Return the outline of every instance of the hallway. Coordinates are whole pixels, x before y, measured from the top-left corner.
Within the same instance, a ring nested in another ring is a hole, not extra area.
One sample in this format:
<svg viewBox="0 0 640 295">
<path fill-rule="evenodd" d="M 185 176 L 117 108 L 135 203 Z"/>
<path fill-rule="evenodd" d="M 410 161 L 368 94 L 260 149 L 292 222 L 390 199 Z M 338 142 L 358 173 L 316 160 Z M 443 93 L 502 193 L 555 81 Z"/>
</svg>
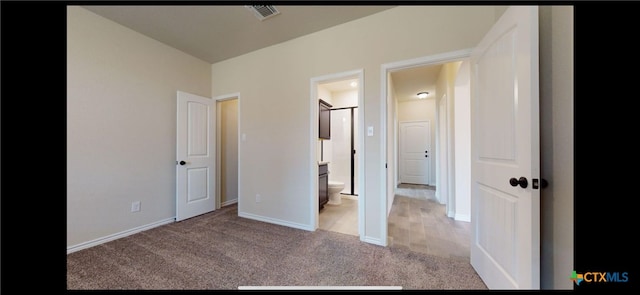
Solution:
<svg viewBox="0 0 640 295">
<path fill-rule="evenodd" d="M 403 247 L 415 251 L 438 256 L 469 261 L 470 251 L 470 232 L 471 228 L 469 222 L 459 221 L 447 217 L 445 213 L 445 206 L 437 202 L 435 196 L 435 188 L 431 186 L 407 184 L 399 184 L 388 220 L 389 247 Z"/>
<path fill-rule="evenodd" d="M 456 220 L 447 217 L 445 213 L 445 206 L 437 202 L 435 196 L 435 188 L 431 186 L 408 184 L 399 184 L 397 191 L 388 219 L 388 225 L 389 247 L 402 247 L 410 250 L 443 257 L 469 261 L 470 253 L 470 223 Z M 319 228 L 351 235 L 358 236 L 357 215 L 357 200 L 342 197 L 341 206 L 328 205 L 321 211 Z"/>
</svg>

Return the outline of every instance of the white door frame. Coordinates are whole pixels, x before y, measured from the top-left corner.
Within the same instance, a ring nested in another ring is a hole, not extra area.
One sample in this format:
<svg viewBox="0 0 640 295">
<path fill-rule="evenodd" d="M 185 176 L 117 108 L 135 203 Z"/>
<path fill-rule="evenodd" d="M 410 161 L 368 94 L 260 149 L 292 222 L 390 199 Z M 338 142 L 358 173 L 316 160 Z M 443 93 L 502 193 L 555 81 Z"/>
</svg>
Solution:
<svg viewBox="0 0 640 295">
<path fill-rule="evenodd" d="M 216 107 L 217 116 L 216 117 L 216 127 L 215 125 L 216 133 L 216 178 L 215 180 L 217 184 L 216 189 L 216 209 L 221 208 L 221 173 L 222 175 L 221 166 L 221 136 L 220 127 L 221 115 L 220 117 L 221 108 Z M 225 101 L 234 99 L 238 99 L 238 111 L 237 116 L 238 120 L 237 124 L 238 130 L 238 151 L 241 150 L 241 141 L 240 126 L 241 122 L 240 117 L 241 113 L 240 100 L 240 92 L 227 94 L 214 97 L 213 99 L 215 104 Z M 238 152 L 238 197 L 237 195 L 238 210 L 240 213 L 240 199 L 242 186 L 240 185 L 241 153 Z"/>
<path fill-rule="evenodd" d="M 317 144 L 318 140 L 318 100 L 319 98 L 317 89 L 318 85 L 330 82 L 349 79 L 358 79 L 358 140 L 358 146 L 360 151 L 356 152 L 358 164 L 358 197 L 358 233 L 361 241 L 368 242 L 365 232 L 365 205 L 366 201 L 365 190 L 365 183 L 364 152 L 365 148 L 364 133 L 364 69 L 359 69 L 350 71 L 332 74 L 311 78 L 310 83 L 310 151 L 309 162 L 311 167 L 310 184 L 310 212 L 311 219 L 309 224 L 315 231 L 319 226 L 318 179 Z"/>
<path fill-rule="evenodd" d="M 384 198 L 380 198 L 380 205 L 381 210 L 379 214 L 381 222 L 381 237 L 388 237 L 387 221 L 388 213 L 387 199 L 395 197 L 387 192 L 387 186 L 388 177 L 393 179 L 393 169 L 384 169 L 388 159 L 387 140 L 387 117 L 389 110 L 387 103 L 387 91 L 388 77 L 391 72 L 416 67 L 430 65 L 436 65 L 451 62 L 458 61 L 469 57 L 473 48 L 440 54 L 421 57 L 413 59 L 389 63 L 381 65 L 381 74 L 380 78 L 381 84 L 380 98 L 381 112 L 381 122 L 380 129 L 382 138 L 380 142 L 381 171 L 380 192 L 387 196 Z M 391 157 L 397 151 L 397 146 L 393 145 L 394 151 L 391 151 Z M 387 246 L 388 242 L 387 238 L 382 246 Z M 395 114 L 391 113 L 391 118 L 395 119 Z"/>
<path fill-rule="evenodd" d="M 449 188 L 448 184 L 450 180 L 448 176 L 449 166 L 448 125 L 448 98 L 445 92 L 436 99 L 436 153 L 437 157 L 436 174 L 436 190 L 435 194 L 436 198 L 440 204 L 444 204 L 448 208 Z"/>
</svg>

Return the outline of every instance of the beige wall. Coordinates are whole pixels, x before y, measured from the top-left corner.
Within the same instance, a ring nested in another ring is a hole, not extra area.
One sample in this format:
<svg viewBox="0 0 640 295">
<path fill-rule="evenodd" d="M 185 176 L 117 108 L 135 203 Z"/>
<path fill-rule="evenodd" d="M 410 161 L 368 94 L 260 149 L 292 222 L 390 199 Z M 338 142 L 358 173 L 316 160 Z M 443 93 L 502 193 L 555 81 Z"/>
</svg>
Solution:
<svg viewBox="0 0 640 295">
<path fill-rule="evenodd" d="M 332 102 L 333 108 L 338 108 L 356 106 L 358 105 L 358 90 L 346 90 L 344 91 L 336 91 L 332 92 Z"/>
<path fill-rule="evenodd" d="M 573 282 L 567 279 L 574 267 L 574 176 L 574 118 L 573 109 L 574 105 L 573 78 L 574 58 L 573 31 L 574 15 L 572 6 L 542 6 L 539 11 L 540 27 L 540 78 L 541 176 L 549 181 L 549 187 L 541 190 L 541 287 L 545 289 L 573 289 Z"/>
<path fill-rule="evenodd" d="M 67 247 L 71 248 L 87 242 L 147 225 L 169 220 L 175 216 L 176 104 L 176 91 L 181 90 L 208 97 L 211 90 L 211 65 L 78 7 L 70 6 L 67 11 Z M 129 212 L 133 201 L 141 201 L 141 212 Z"/>
<path fill-rule="evenodd" d="M 309 199 L 313 169 L 308 165 L 314 156 L 309 154 L 310 115 L 309 88 L 311 78 L 335 73 L 364 69 L 364 124 L 374 127 L 374 136 L 365 136 L 365 178 L 364 189 L 366 218 L 364 222 L 364 238 L 373 241 L 385 241 L 380 215 L 384 213 L 386 200 L 380 186 L 384 164 L 380 153 L 382 145 L 380 103 L 380 64 L 460 50 L 474 47 L 495 21 L 495 8 L 490 6 L 401 6 L 367 17 L 211 65 L 214 94 L 241 92 L 243 98 L 240 103 L 242 132 L 248 136 L 241 150 L 240 182 L 244 184 L 239 195 L 240 211 L 273 220 L 286 222 L 291 225 L 311 226 L 312 216 Z M 255 203 L 255 197 L 260 192 L 263 202 Z"/>
<path fill-rule="evenodd" d="M 398 118 L 399 122 L 408 121 L 422 121 L 427 120 L 431 121 L 431 124 L 435 124 L 435 98 L 427 98 L 429 99 L 417 100 L 412 100 L 408 101 L 398 102 Z M 432 134 L 435 130 L 434 128 Z"/>
</svg>

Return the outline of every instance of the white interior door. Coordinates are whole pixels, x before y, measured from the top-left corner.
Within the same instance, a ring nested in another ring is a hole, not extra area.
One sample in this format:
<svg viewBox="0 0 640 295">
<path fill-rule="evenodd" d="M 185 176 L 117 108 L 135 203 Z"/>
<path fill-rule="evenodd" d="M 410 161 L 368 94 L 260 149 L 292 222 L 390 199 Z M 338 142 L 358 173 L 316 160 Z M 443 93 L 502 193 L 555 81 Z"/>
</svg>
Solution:
<svg viewBox="0 0 640 295">
<path fill-rule="evenodd" d="M 472 135 L 471 215 L 472 230 L 470 259 L 473 266 L 490 289 L 539 289 L 540 265 L 540 194 L 537 182 L 539 178 L 539 100 L 538 51 L 538 8 L 529 6 L 510 6 L 474 50 L 471 56 L 471 82 L 472 98 L 471 103 Z M 521 186 L 518 181 L 521 177 L 529 183 Z M 512 177 L 516 182 L 510 184 Z"/>
<path fill-rule="evenodd" d="M 400 122 L 400 155 L 401 159 L 400 164 L 400 177 L 402 183 L 421 184 L 428 185 L 430 177 L 430 160 L 432 156 L 431 150 L 430 121 L 421 121 L 417 122 Z"/>
<path fill-rule="evenodd" d="M 212 99 L 178 91 L 177 96 L 177 147 L 176 170 L 176 222 L 212 211 L 215 207 L 215 124 L 215 103 Z"/>
</svg>

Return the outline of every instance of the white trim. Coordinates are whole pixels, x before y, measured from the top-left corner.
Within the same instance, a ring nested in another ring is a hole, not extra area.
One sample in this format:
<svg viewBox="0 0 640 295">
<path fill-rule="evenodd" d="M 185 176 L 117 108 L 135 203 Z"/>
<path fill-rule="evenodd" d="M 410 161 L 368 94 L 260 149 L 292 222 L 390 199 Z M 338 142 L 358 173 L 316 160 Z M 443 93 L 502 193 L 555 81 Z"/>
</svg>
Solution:
<svg viewBox="0 0 640 295">
<path fill-rule="evenodd" d="M 319 226 L 318 189 L 318 165 L 317 160 L 318 120 L 316 115 L 318 112 L 318 97 L 317 88 L 318 84 L 335 81 L 354 78 L 358 79 L 358 130 L 365 130 L 364 117 L 364 69 L 358 69 L 350 71 L 325 75 L 311 78 L 310 81 L 310 147 L 310 165 L 311 169 L 310 182 L 310 201 L 312 204 L 310 207 L 310 223 L 315 231 Z M 365 238 L 365 222 L 366 218 L 365 205 L 365 161 L 364 157 L 365 145 L 365 141 L 364 132 L 358 132 L 358 144 L 360 152 L 355 153 L 358 157 L 358 233 L 363 242 Z"/>
<path fill-rule="evenodd" d="M 384 241 L 378 238 L 368 237 L 363 237 L 362 236 L 361 241 L 377 245 L 385 247 L 387 246 L 387 240 L 389 239 L 385 239 Z"/>
<path fill-rule="evenodd" d="M 469 214 L 455 214 L 455 215 L 454 219 L 458 221 L 462 221 L 469 222 L 471 221 L 470 216 Z"/>
<path fill-rule="evenodd" d="M 436 145 L 435 154 L 437 155 L 436 178 L 436 191 L 440 192 L 439 197 L 437 200 L 439 204 L 445 205 L 445 210 L 450 210 L 448 203 L 450 194 L 449 189 L 449 155 L 448 157 L 449 149 L 448 133 L 449 128 L 448 123 L 449 117 L 448 97 L 446 92 L 436 99 Z"/>
<path fill-rule="evenodd" d="M 109 235 L 85 242 L 68 247 L 67 248 L 67 254 L 92 247 L 111 241 L 135 234 L 144 231 L 160 226 L 175 222 L 175 216 L 173 217 L 158 221 L 145 225 L 137 227 Z"/>
<path fill-rule="evenodd" d="M 386 247 L 388 241 L 387 220 L 387 190 L 387 170 L 385 168 L 387 149 L 387 114 L 388 110 L 387 105 L 387 85 L 388 81 L 387 74 L 391 72 L 403 69 L 427 65 L 432 65 L 455 61 L 470 57 L 473 48 L 427 56 L 406 60 L 383 64 L 381 66 L 381 70 L 380 83 L 381 87 L 380 96 L 380 113 L 381 121 L 380 127 L 381 132 L 380 151 L 380 164 L 381 162 L 380 187 L 381 194 L 380 203 L 381 211 L 380 215 L 381 227 L 381 237 L 385 237 L 384 244 L 379 244 Z M 395 114 L 391 114 L 393 115 L 395 120 Z"/>
<path fill-rule="evenodd" d="M 380 83 L 381 87 L 380 104 L 380 131 L 381 136 L 380 145 L 380 162 L 381 166 L 380 181 L 380 210 L 379 214 L 380 218 L 380 239 L 378 239 L 379 245 L 387 247 L 388 242 L 388 215 L 390 211 L 387 207 L 388 203 L 387 180 L 388 173 L 387 168 L 387 121 L 387 91 L 388 75 L 389 71 L 387 66 L 384 63 L 381 67 L 381 76 Z M 396 196 L 390 196 L 393 198 Z"/>
<path fill-rule="evenodd" d="M 221 203 L 221 207 L 227 206 L 229 205 L 236 204 L 238 201 L 237 197 L 236 199 L 227 200 L 227 201 Z"/>
<path fill-rule="evenodd" d="M 359 152 L 357 152 L 358 158 L 358 227 L 359 225 L 358 231 L 361 238 L 364 242 L 365 232 L 366 213 L 365 208 L 365 192 L 366 188 L 365 183 L 365 177 L 366 173 L 365 166 L 365 151 L 366 153 L 365 144 L 365 119 L 364 86 L 365 82 L 364 78 L 364 70 L 360 69 L 358 72 L 358 133 L 358 140 Z"/>
<path fill-rule="evenodd" d="M 214 97 L 214 100 L 217 101 L 223 101 L 235 99 L 237 98 L 238 100 L 240 97 L 240 92 L 236 92 L 236 93 L 227 94 Z"/>
<path fill-rule="evenodd" d="M 467 58 L 469 57 L 473 49 L 471 48 L 446 53 L 428 56 L 421 57 L 413 59 L 395 62 L 384 64 L 382 66 L 383 73 L 396 71 L 398 70 L 422 66 L 429 65 L 433 65 L 450 62 L 457 61 L 460 59 Z M 385 75 L 384 81 L 387 80 Z M 384 84 L 384 85 L 386 89 L 386 84 Z M 386 99 L 386 93 L 385 96 Z"/>
<path fill-rule="evenodd" d="M 310 149 L 309 158 L 311 171 L 310 176 L 310 190 L 309 194 L 311 203 L 309 216 L 310 216 L 309 224 L 315 231 L 319 226 L 319 214 L 318 216 L 319 206 L 318 183 L 319 179 L 317 150 L 318 140 L 319 123 L 316 114 L 319 114 L 319 107 L 317 102 L 318 96 L 317 89 L 317 85 L 321 78 L 312 78 L 310 81 L 310 128 L 309 132 L 310 142 Z"/>
<path fill-rule="evenodd" d="M 259 221 L 278 225 L 295 228 L 304 230 L 309 231 L 315 231 L 315 228 L 306 224 L 302 224 L 273 218 L 257 215 L 251 213 L 243 212 L 239 212 L 238 215 L 240 217 L 246 218 Z"/>
</svg>

